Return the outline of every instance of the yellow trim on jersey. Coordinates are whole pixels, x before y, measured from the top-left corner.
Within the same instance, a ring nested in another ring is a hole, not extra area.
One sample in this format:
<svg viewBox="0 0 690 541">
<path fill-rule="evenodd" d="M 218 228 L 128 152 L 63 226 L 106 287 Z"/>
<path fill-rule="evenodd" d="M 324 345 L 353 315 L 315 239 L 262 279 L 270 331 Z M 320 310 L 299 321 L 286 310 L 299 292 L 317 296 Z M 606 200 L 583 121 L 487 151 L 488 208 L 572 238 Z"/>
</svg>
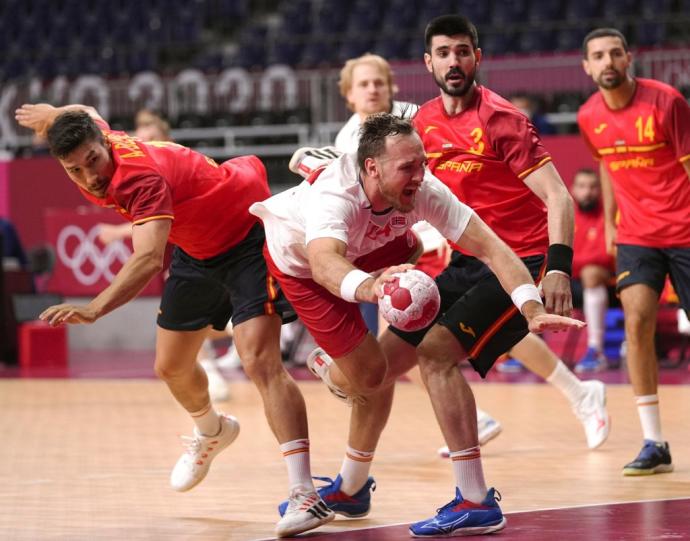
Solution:
<svg viewBox="0 0 690 541">
<path fill-rule="evenodd" d="M 432 153 L 426 153 L 426 157 L 429 158 L 438 158 L 442 156 L 443 154 L 443 152 L 436 152 Z"/>
<path fill-rule="evenodd" d="M 640 146 L 627 145 L 623 145 L 612 147 L 604 147 L 597 150 L 600 156 L 608 155 L 616 153 L 637 152 L 651 152 L 667 145 L 666 141 L 652 145 Z"/>
<path fill-rule="evenodd" d="M 532 167 L 524 171 L 517 175 L 517 177 L 521 179 L 527 176 L 534 171 L 541 167 L 545 164 L 550 161 L 552 161 L 552 156 L 548 156 L 542 159 L 542 160 Z"/>
<path fill-rule="evenodd" d="M 150 221 L 162 219 L 167 219 L 174 220 L 174 216 L 172 215 L 157 215 L 137 220 L 132 222 L 133 225 L 139 225 Z"/>
<path fill-rule="evenodd" d="M 690 160 L 690 154 L 684 156 L 679 159 L 679 162 L 684 163 L 686 161 Z"/>
</svg>

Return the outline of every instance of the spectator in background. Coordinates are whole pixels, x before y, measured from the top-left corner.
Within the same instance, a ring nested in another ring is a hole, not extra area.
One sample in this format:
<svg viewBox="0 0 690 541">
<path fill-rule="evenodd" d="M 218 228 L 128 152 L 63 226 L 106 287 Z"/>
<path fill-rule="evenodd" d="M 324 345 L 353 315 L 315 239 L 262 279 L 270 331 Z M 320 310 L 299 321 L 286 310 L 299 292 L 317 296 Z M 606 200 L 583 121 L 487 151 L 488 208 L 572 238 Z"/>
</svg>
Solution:
<svg viewBox="0 0 690 541">
<path fill-rule="evenodd" d="M 135 136 L 143 141 L 173 141 L 170 131 L 170 125 L 163 115 L 155 111 L 148 109 L 140 109 L 135 116 Z"/>
<path fill-rule="evenodd" d="M 514 95 L 510 98 L 510 102 L 526 116 L 532 123 L 540 135 L 548 135 L 556 133 L 556 129 L 547 119 L 545 115 L 541 113 L 541 107 L 538 101 L 532 95 L 520 93 Z"/>
<path fill-rule="evenodd" d="M 604 218 L 601 200 L 601 188 L 598 176 L 592 169 L 582 168 L 574 176 L 571 191 L 575 204 L 575 223 L 573 268 L 574 290 L 581 289 L 582 295 L 582 306 L 587 326 L 587 351 L 574 367 L 577 373 L 599 371 L 606 368 L 608 363 L 603 351 L 606 310 L 609 302 L 608 293 L 608 285 L 614 273 L 614 259 L 606 250 L 604 231 Z"/>
<path fill-rule="evenodd" d="M 2 250 L 2 264 L 5 269 L 11 270 L 28 269 L 28 260 L 19 237 L 13 224 L 6 218 L 0 217 L 0 239 Z"/>
</svg>

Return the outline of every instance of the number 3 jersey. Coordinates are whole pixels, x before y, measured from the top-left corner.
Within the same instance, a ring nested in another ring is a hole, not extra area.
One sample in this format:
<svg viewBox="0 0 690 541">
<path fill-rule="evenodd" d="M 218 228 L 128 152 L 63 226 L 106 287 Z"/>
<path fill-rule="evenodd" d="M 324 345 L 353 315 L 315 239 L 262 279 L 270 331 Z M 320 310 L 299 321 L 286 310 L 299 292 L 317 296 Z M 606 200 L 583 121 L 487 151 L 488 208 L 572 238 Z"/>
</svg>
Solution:
<svg viewBox="0 0 690 541">
<path fill-rule="evenodd" d="M 690 247 L 690 181 L 682 163 L 690 159 L 690 107 L 680 93 L 666 84 L 652 80 L 638 78 L 635 93 L 627 106 L 613 111 L 606 104 L 600 91 L 595 93 L 579 110 L 578 121 L 581 133 L 597 160 L 604 164 L 612 182 L 620 216 L 617 235 L 617 243 L 656 247 Z"/>
<path fill-rule="evenodd" d="M 415 126 L 423 142 L 430 169 L 435 176 L 444 182 L 459 199 L 468 205 L 521 257 L 546 253 L 548 246 L 547 215 L 544 204 L 523 181 L 527 176 L 551 160 L 530 121 L 508 101 L 483 86 L 477 86 L 472 100 L 462 112 L 449 116 L 445 111 L 441 97 L 431 100 L 422 106 L 414 119 Z"/>
</svg>

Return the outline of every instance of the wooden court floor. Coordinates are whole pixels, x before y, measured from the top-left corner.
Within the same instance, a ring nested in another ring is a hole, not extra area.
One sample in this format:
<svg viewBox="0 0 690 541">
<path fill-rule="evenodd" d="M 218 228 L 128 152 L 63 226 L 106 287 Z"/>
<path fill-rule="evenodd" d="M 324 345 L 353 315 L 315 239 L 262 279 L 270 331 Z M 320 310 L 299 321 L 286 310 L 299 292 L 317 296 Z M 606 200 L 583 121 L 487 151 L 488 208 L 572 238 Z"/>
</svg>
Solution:
<svg viewBox="0 0 690 541">
<path fill-rule="evenodd" d="M 0 379 L 0 539 L 4 541 L 73 540 L 166 540 L 241 541 L 271 538 L 277 516 L 276 505 L 286 496 L 286 477 L 280 453 L 264 419 L 258 394 L 248 382 L 233 382 L 233 398 L 220 408 L 239 417 L 243 429 L 237 441 L 217 458 L 206 481 L 188 493 L 175 493 L 168 488 L 168 475 L 182 448 L 176 435 L 189 433 L 192 427 L 185 413 L 174 403 L 163 384 L 154 380 L 64 380 Z M 501 421 L 505 431 L 482 450 L 487 481 L 501 491 L 503 512 L 557 508 L 590 504 L 690 497 L 690 388 L 686 385 L 663 386 L 660 391 L 665 437 L 670 441 L 676 472 L 644 478 L 623 478 L 620 468 L 635 456 L 642 442 L 629 385 L 609 386 L 609 405 L 613 420 L 612 435 L 600 450 L 587 451 L 580 426 L 559 394 L 547 385 L 481 383 L 473 385 L 481 406 Z M 409 522 L 431 516 L 436 508 L 453 498 L 453 479 L 449 463 L 435 455 L 442 440 L 425 393 L 410 383 L 399 384 L 393 415 L 380 445 L 373 470 L 378 485 L 369 518 L 356 520 L 337 519 L 318 532 L 331 532 Z M 314 475 L 336 476 L 345 444 L 348 408 L 331 397 L 319 382 L 300 382 L 309 408 Z"/>
</svg>

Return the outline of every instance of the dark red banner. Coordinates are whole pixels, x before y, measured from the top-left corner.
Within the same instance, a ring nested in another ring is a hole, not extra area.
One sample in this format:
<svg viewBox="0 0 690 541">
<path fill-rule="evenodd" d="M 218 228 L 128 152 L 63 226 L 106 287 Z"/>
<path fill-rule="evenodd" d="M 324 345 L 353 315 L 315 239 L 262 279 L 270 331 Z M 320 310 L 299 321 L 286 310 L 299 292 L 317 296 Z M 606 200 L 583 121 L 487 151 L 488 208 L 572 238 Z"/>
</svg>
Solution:
<svg viewBox="0 0 690 541">
<path fill-rule="evenodd" d="M 98 239 L 99 223 L 122 224 L 123 222 L 117 214 L 94 207 L 81 207 L 77 209 L 46 209 L 45 214 L 45 228 L 48 244 L 55 250 L 55 266 L 51 276 L 45 287 L 46 291 L 56 292 L 66 296 L 94 296 L 107 287 L 132 253 L 131 239 L 117 240 L 105 245 Z M 163 279 L 161 275 L 153 279 L 141 295 L 158 296 L 162 292 Z"/>
</svg>

